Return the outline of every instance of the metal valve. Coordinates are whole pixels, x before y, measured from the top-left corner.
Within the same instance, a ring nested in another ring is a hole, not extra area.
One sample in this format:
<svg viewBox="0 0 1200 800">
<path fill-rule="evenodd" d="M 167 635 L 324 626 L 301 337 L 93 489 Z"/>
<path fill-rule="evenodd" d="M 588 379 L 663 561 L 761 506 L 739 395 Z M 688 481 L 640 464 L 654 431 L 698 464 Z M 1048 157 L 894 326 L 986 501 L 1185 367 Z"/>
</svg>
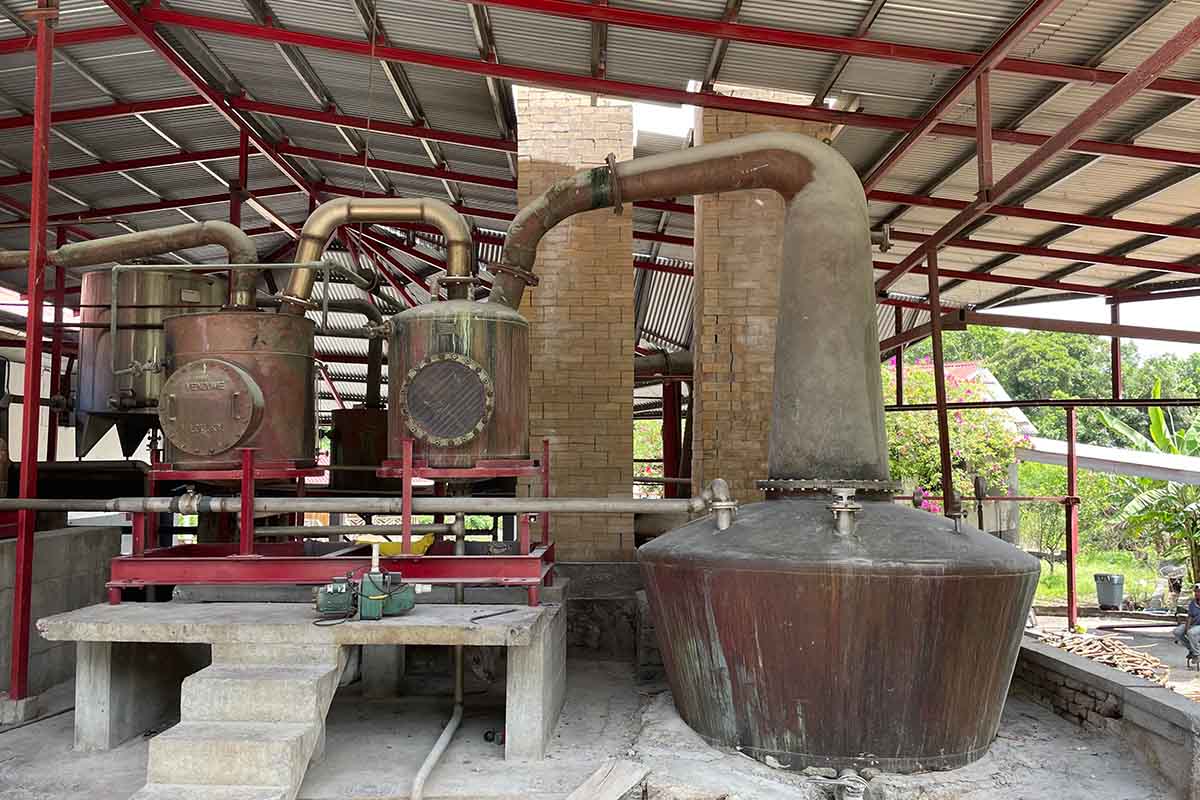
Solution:
<svg viewBox="0 0 1200 800">
<path fill-rule="evenodd" d="M 827 507 L 832 511 L 835 522 L 835 530 L 837 535 L 844 538 L 853 535 L 857 522 L 856 515 L 864 507 L 853 500 L 857 489 L 848 487 L 834 487 L 830 490 L 836 499 Z"/>
</svg>

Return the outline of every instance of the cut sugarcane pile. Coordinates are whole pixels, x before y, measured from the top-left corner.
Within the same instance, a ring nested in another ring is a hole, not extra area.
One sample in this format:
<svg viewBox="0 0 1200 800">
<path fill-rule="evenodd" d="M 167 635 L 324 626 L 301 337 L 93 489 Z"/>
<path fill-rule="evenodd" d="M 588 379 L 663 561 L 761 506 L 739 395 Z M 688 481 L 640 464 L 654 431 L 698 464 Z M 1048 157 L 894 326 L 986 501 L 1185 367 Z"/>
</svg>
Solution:
<svg viewBox="0 0 1200 800">
<path fill-rule="evenodd" d="M 1097 636 L 1085 634 L 1042 632 L 1039 637 L 1043 641 L 1066 651 L 1162 685 L 1168 682 L 1169 666 L 1156 657 L 1126 644 L 1115 635 Z"/>
</svg>

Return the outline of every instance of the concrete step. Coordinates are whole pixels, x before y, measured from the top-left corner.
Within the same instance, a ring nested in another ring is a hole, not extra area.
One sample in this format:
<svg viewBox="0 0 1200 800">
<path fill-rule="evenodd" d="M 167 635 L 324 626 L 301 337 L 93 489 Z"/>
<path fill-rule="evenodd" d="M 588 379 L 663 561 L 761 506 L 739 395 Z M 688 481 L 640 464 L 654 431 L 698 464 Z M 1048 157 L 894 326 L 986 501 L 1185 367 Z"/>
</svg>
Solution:
<svg viewBox="0 0 1200 800">
<path fill-rule="evenodd" d="M 289 791 L 282 787 L 242 786 L 206 786 L 183 784 L 168 784 L 156 783 L 147 785 L 132 796 L 130 800 L 289 800 Z"/>
<path fill-rule="evenodd" d="M 171 784 L 286 787 L 290 793 L 298 789 L 320 735 L 321 724 L 286 722 L 227 722 L 183 721 L 149 741 L 148 784 Z"/>
<path fill-rule="evenodd" d="M 181 720 L 189 721 L 299 722 L 321 724 L 336 687 L 337 670 L 333 667 L 322 665 L 307 666 L 249 665 L 216 664 L 195 673 L 184 680 L 181 689 Z"/>
</svg>

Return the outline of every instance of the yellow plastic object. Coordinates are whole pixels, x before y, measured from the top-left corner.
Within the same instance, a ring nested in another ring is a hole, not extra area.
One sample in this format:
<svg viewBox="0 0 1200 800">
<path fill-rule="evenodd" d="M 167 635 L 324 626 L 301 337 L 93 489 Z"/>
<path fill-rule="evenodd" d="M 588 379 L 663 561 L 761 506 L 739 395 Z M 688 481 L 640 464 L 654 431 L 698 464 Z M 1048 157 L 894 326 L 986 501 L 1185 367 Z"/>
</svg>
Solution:
<svg viewBox="0 0 1200 800">
<path fill-rule="evenodd" d="M 427 534 L 420 538 L 411 540 L 411 550 L 413 554 L 422 555 L 431 547 L 436 538 L 434 534 Z M 390 557 L 402 555 L 402 541 L 381 541 L 379 547 L 381 556 Z M 372 540 L 377 537 L 365 536 L 358 539 L 360 541 Z"/>
</svg>

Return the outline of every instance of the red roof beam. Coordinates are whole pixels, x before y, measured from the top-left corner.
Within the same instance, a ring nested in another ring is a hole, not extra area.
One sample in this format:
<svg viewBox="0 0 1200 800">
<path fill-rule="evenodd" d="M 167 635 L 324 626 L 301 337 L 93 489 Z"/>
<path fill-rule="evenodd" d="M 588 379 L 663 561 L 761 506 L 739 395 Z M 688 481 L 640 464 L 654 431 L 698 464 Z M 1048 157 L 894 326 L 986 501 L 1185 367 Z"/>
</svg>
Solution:
<svg viewBox="0 0 1200 800">
<path fill-rule="evenodd" d="M 1196 17 L 1167 41 L 1117 84 L 1090 105 L 996 183 L 990 194 L 971 203 L 876 283 L 877 291 L 885 291 L 931 252 L 935 252 L 942 243 L 953 237 L 968 225 L 986 215 L 993 206 L 1001 203 L 1015 192 L 1021 183 L 1050 158 L 1067 148 L 1085 132 L 1118 108 L 1176 62 L 1188 54 L 1200 39 L 1200 17 Z"/>
<path fill-rule="evenodd" d="M 1120 290 L 1108 287 L 1042 279 L 1026 278 L 940 268 L 937 273 L 941 277 L 1028 288 L 1038 288 L 1059 291 L 1080 293 L 1107 297 L 1120 295 Z M 872 263 L 875 270 L 886 271 L 894 267 L 894 263 L 876 261 Z M 929 273 L 924 267 L 913 269 L 912 274 L 925 276 Z M 884 303 L 882 298 L 877 302 Z"/>
<path fill-rule="evenodd" d="M 982 77 L 986 80 L 986 73 L 1003 59 L 1011 49 L 1019 43 L 1024 36 L 1031 32 L 1055 10 L 1063 0 L 1033 0 L 1021 15 L 1005 31 L 955 82 L 904 137 L 886 155 L 863 180 L 866 190 L 875 188 L 895 164 L 917 145 L 926 135 L 930 134 L 940 118 L 958 103 L 959 99 Z"/>
<path fill-rule="evenodd" d="M 404 124 L 383 120 L 302 108 L 253 100 L 245 97 L 230 97 L 229 102 L 235 109 L 288 119 L 355 129 L 360 131 L 381 133 L 448 143 L 490 150 L 516 153 L 517 143 L 507 139 L 481 136 Z"/>
<path fill-rule="evenodd" d="M 234 158 L 238 156 L 238 147 L 202 151 L 173 153 L 165 155 L 120 161 L 104 162 L 54 170 L 50 172 L 50 181 L 114 173 L 126 171 Z M 30 173 L 23 172 L 0 177 L 0 186 L 14 186 L 29 183 L 31 179 Z"/>
<path fill-rule="evenodd" d="M 165 200 L 146 203 L 94 208 L 81 212 L 66 212 L 50 216 L 50 221 L 59 221 L 74 222 L 82 224 L 94 221 L 171 210 L 228 202 L 229 196 L 228 191 L 217 194 Z M 254 190 L 254 195 L 261 198 L 281 195 L 294 194 L 302 190 L 290 184 L 286 186 L 270 187 Z"/>
<path fill-rule="evenodd" d="M 124 25 L 116 25 L 60 31 L 56 31 L 55 38 L 55 46 L 59 47 L 94 43 L 126 38 L 132 34 Z M 36 42 L 36 36 L 20 36 L 0 40 L 0 55 L 4 55 L 33 50 Z"/>
<path fill-rule="evenodd" d="M 1014 243 L 966 238 L 953 238 L 941 242 L 941 247 L 1010 254 L 1075 262 L 1082 262 L 1186 274 L 1200 275 L 1200 267 L 1125 256 L 1117 256 L 1056 248 L 1040 247 Z M 896 241 L 912 242 L 923 246 L 927 245 L 931 237 L 911 232 L 893 230 L 890 237 Z"/>
<path fill-rule="evenodd" d="M 199 95 L 186 95 L 154 100 L 110 104 L 52 112 L 51 121 L 53 125 L 100 120 L 135 115 L 193 108 L 206 106 L 207 102 Z M 8 117 L 0 118 L 0 130 L 11 130 L 32 126 L 32 115 L 17 115 Z"/>
<path fill-rule="evenodd" d="M 1169 237 L 1200 239 L 1200 229 L 1175 225 L 1166 225 L 1106 217 L 1100 217 L 1029 208 L 1024 206 L 994 205 L 988 214 L 1073 225 L 1124 231 Z M 965 201 L 878 190 L 868 192 L 868 199 L 872 201 L 938 208 L 957 211 L 967 207 L 970 203 Z"/>
<path fill-rule="evenodd" d="M 516 190 L 516 180 L 484 176 L 375 158 L 365 158 L 361 155 L 337 153 L 287 144 L 281 144 L 276 147 L 279 153 L 290 156 L 334 163 L 339 163 L 440 180 L 446 180 L 463 183 Z"/>
<path fill-rule="evenodd" d="M 119 17 L 126 26 L 154 50 L 222 116 L 236 129 L 246 134 L 250 143 L 272 163 L 287 179 L 314 196 L 305 176 L 277 152 L 273 145 L 251 128 L 243 117 L 231 107 L 226 97 L 219 91 L 211 86 L 178 52 L 159 35 L 153 24 L 132 8 L 126 0 L 104 0 L 105 4 Z"/>
<path fill-rule="evenodd" d="M 840 111 L 818 106 L 772 102 L 715 94 L 698 93 L 652 85 L 610 80 L 387 46 L 317 34 L 300 32 L 146 6 L 142 13 L 144 18 L 167 24 L 270 42 L 277 42 L 390 61 L 428 66 L 590 94 L 601 94 L 662 103 L 695 105 L 708 108 L 875 129 L 905 131 L 913 129 L 920 121 L 910 118 Z M 1200 153 L 1102 142 L 1082 139 L 1071 144 L 1071 151 L 1137 158 L 1179 164 L 1200 166 Z M 1051 137 L 1043 135 L 993 129 L 994 141 L 1039 146 Z M 933 128 L 933 133 L 975 139 L 975 130 L 972 126 L 940 123 Z M 1200 80 L 1189 94 L 1200 97 Z"/>
<path fill-rule="evenodd" d="M 561 0 L 459 0 L 464 3 L 510 8 L 574 19 L 688 35 L 787 48 L 960 68 L 971 68 L 981 56 L 976 53 L 874 40 L 863 37 L 824 34 L 679 15 L 672 15 L 636 9 Z M 1117 84 L 1126 74 L 1115 70 L 1095 69 L 1007 56 L 994 65 L 998 71 L 1052 80 L 1090 84 Z M 1185 80 L 1157 78 L 1146 87 L 1153 90 L 1190 96 L 1200 96 L 1200 82 Z"/>
</svg>

